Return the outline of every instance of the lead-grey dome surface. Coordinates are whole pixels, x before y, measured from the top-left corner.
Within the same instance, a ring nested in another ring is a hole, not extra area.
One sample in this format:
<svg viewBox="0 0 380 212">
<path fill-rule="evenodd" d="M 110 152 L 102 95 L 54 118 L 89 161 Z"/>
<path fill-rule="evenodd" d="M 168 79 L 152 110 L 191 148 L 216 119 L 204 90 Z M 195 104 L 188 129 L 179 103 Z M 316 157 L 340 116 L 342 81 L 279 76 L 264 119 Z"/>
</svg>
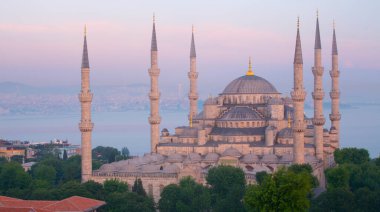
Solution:
<svg viewBox="0 0 380 212">
<path fill-rule="evenodd" d="M 223 94 L 277 94 L 279 93 L 273 85 L 269 82 L 263 78 L 255 75 L 251 76 L 249 76 L 245 75 L 234 80 L 230 83 L 229 83 L 225 89 L 224 88 Z"/>
</svg>

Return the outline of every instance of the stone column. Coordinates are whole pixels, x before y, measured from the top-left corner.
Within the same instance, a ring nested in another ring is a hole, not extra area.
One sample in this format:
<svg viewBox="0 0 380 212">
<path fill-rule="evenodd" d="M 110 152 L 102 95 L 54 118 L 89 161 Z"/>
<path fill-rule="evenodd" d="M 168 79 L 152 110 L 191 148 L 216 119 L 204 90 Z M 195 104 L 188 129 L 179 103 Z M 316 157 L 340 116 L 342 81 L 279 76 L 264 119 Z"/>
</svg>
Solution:
<svg viewBox="0 0 380 212">
<path fill-rule="evenodd" d="M 82 159 L 81 163 L 82 167 L 82 182 L 86 182 L 91 178 L 92 172 L 92 154 L 91 139 L 93 124 L 91 121 L 91 104 L 93 96 L 90 89 L 90 70 L 88 56 L 86 34 L 86 28 L 85 31 L 84 44 L 83 51 L 81 73 L 81 92 L 79 95 L 79 99 L 81 103 L 81 121 L 79 125 L 79 128 L 81 132 L 81 149 Z"/>
<path fill-rule="evenodd" d="M 301 43 L 299 29 L 299 21 L 298 19 L 297 29 L 297 33 L 295 53 L 294 62 L 294 87 L 292 93 L 291 91 L 291 96 L 293 101 L 294 109 L 293 136 L 294 136 L 293 140 L 294 144 L 293 148 L 294 160 L 293 162 L 297 164 L 304 164 L 304 133 L 305 129 L 304 118 L 304 102 L 306 94 L 303 84 L 303 64 Z"/>
<path fill-rule="evenodd" d="M 314 90 L 312 95 L 314 102 L 314 115 L 313 119 L 314 131 L 314 141 L 316 153 L 316 157 L 321 160 L 323 160 L 323 126 L 325 123 L 325 119 L 323 115 L 323 101 L 324 95 L 322 79 L 323 75 L 324 69 L 322 65 L 321 46 L 319 26 L 319 21 L 317 16 L 316 29 L 315 43 L 314 54 L 314 67 L 312 68 L 312 72 L 314 76 Z"/>
<path fill-rule="evenodd" d="M 196 55 L 194 37 L 194 32 L 192 32 L 191 44 L 190 57 L 190 72 L 189 70 L 188 75 L 190 82 L 190 86 L 189 99 L 190 107 L 189 116 L 189 120 L 193 118 L 197 115 L 197 102 L 198 98 L 197 85 L 198 72 L 196 70 Z"/>
</svg>

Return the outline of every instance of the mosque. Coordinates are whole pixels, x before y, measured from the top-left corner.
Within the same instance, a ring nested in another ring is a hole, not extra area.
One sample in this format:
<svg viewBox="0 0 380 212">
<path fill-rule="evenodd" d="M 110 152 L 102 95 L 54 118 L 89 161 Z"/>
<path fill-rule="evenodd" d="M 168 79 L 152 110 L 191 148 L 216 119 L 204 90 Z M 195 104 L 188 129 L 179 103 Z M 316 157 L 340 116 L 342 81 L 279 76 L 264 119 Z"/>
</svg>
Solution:
<svg viewBox="0 0 380 212">
<path fill-rule="evenodd" d="M 150 101 L 150 114 L 149 121 L 151 128 L 151 152 L 139 157 L 115 162 L 101 166 L 98 170 L 92 170 L 91 163 L 91 134 L 93 127 L 91 120 L 91 103 L 93 95 L 91 91 L 89 78 L 90 70 L 85 32 L 82 62 L 82 88 L 79 96 L 82 114 L 79 126 L 82 136 L 82 181 L 93 180 L 99 182 L 103 182 L 108 179 L 118 179 L 132 185 L 136 178 L 141 178 L 143 185 L 147 192 L 157 200 L 163 188 L 169 184 L 176 183 L 184 176 L 192 176 L 198 183 L 205 183 L 205 177 L 210 168 L 221 164 L 239 167 L 244 171 L 248 183 L 255 183 L 255 173 L 263 171 L 272 173 L 280 167 L 295 164 L 310 164 L 321 185 L 324 185 L 324 169 L 334 164 L 333 153 L 335 149 L 339 148 L 339 129 L 341 116 L 339 112 L 339 78 L 337 45 L 334 26 L 333 33 L 331 78 L 332 86 L 330 94 L 332 107 L 330 116 L 331 126 L 329 130 L 324 128 L 323 103 L 324 94 L 322 80 L 324 69 L 321 56 L 321 43 L 318 18 L 317 16 L 314 55 L 314 66 L 312 70 L 314 77 L 314 88 L 312 95 L 314 106 L 314 117 L 309 118 L 304 115 L 304 103 L 306 95 L 303 83 L 303 63 L 299 24 L 298 20 L 294 60 L 294 85 L 290 98 L 284 96 L 267 80 L 255 74 L 251 66 L 251 60 L 245 75 L 231 81 L 217 97 L 210 97 L 205 101 L 201 112 L 198 112 L 197 103 L 198 99 L 197 84 L 198 73 L 196 67 L 196 51 L 193 31 L 192 33 L 190 52 L 190 68 L 188 74 L 190 85 L 188 98 L 190 103 L 189 120 L 189 125 L 177 127 L 171 132 L 165 128 L 160 131 L 159 101 L 160 97 L 158 82 L 160 71 L 158 64 L 158 51 L 155 26 L 154 21 L 151 44 L 151 66 L 148 72 L 151 78 Z"/>
</svg>

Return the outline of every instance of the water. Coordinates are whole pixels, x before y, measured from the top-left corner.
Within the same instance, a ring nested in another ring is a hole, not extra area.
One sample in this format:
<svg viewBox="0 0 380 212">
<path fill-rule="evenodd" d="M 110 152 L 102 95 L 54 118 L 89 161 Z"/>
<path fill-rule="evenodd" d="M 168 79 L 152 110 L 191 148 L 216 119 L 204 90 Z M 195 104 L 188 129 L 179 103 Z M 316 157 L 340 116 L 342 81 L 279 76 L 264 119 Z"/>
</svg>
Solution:
<svg viewBox="0 0 380 212">
<path fill-rule="evenodd" d="M 96 124 L 93 132 L 93 147 L 100 145 L 107 146 L 112 146 L 120 149 L 126 145 L 133 155 L 140 155 L 150 150 L 150 144 L 149 135 L 150 133 L 148 121 L 149 111 L 127 111 L 125 112 L 106 112 L 93 114 L 93 122 Z M 60 115 L 22 115 L 0 116 L 0 138 L 13 140 L 44 141 L 49 141 L 55 138 L 62 139 L 67 139 L 74 144 L 80 144 L 80 133 L 78 128 L 78 124 L 80 119 L 80 114 L 62 114 Z M 341 109 L 342 118 L 341 123 L 341 145 L 344 147 L 356 147 L 365 148 L 369 150 L 371 157 L 378 157 L 380 152 L 380 140 L 377 133 L 380 128 L 380 105 L 367 105 Z M 170 132 L 174 132 L 174 127 L 188 124 L 187 117 L 187 111 L 161 111 L 162 123 L 160 128 L 168 128 Z M 326 128 L 329 128 L 330 122 L 328 118 L 329 111 L 325 108 Z M 304 112 L 310 117 L 313 112 L 309 109 Z"/>
</svg>

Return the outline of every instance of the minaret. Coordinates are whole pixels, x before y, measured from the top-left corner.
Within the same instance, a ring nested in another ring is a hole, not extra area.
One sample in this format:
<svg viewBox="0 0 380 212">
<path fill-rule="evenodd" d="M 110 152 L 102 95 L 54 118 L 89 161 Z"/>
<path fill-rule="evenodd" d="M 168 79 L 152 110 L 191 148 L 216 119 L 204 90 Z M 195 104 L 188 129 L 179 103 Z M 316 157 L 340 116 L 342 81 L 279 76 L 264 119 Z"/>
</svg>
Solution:
<svg viewBox="0 0 380 212">
<path fill-rule="evenodd" d="M 160 73 L 160 69 L 158 67 L 158 53 L 156 36 L 155 25 L 155 17 L 153 17 L 153 27 L 151 45 L 151 67 L 148 71 L 151 78 L 151 87 L 149 95 L 150 101 L 150 113 L 149 122 L 151 126 L 151 152 L 157 152 L 157 146 L 159 142 L 159 126 L 161 118 L 159 115 L 159 100 L 160 96 L 158 82 L 158 78 Z"/>
<path fill-rule="evenodd" d="M 331 101 L 331 112 L 330 116 L 331 124 L 331 128 L 336 130 L 337 132 L 337 146 L 335 147 L 339 148 L 340 127 L 340 123 L 341 115 L 339 111 L 340 92 L 339 89 L 339 78 L 340 72 L 338 68 L 338 53 L 336 40 L 335 27 L 335 22 L 334 24 L 333 34 L 332 53 L 332 70 L 330 71 L 330 75 L 332 79 L 332 88 L 330 93 Z"/>
<path fill-rule="evenodd" d="M 86 32 L 86 28 L 85 26 L 84 38 L 84 42 L 82 59 L 81 72 L 81 92 L 79 95 L 79 99 L 81 103 L 81 121 L 79 125 L 79 128 L 81 132 L 81 149 L 82 159 L 81 163 L 82 177 L 82 182 L 85 182 L 89 180 L 92 174 L 92 153 L 91 142 L 92 130 L 94 125 L 91 121 L 91 104 L 93 96 L 90 89 L 90 70 L 88 56 L 87 45 Z"/>
<path fill-rule="evenodd" d="M 198 98 L 197 85 L 198 72 L 196 70 L 196 54 L 194 38 L 194 26 L 192 29 L 191 45 L 190 52 L 190 72 L 189 70 L 188 75 L 190 82 L 190 86 L 189 99 L 190 105 L 189 120 L 192 120 L 197 114 L 197 102 Z"/>
<path fill-rule="evenodd" d="M 297 32 L 295 52 L 294 61 L 294 87 L 291 95 L 293 102 L 294 107 L 293 136 L 294 146 L 293 144 L 294 163 L 299 164 L 304 164 L 304 133 L 305 129 L 304 120 L 304 102 L 306 94 L 303 84 L 303 64 L 301 44 L 299 29 L 299 19 L 298 17 L 297 28 Z"/>
<path fill-rule="evenodd" d="M 314 140 L 316 155 L 317 159 L 323 160 L 323 126 L 325 123 L 325 119 L 323 115 L 323 101 L 324 95 L 322 79 L 324 69 L 322 65 L 321 48 L 320 32 L 319 29 L 318 11 L 317 10 L 316 33 L 315 37 L 314 58 L 314 67 L 312 68 L 312 72 L 314 76 L 314 90 L 312 95 L 314 102 L 314 116 L 313 120 L 314 130 Z"/>
</svg>

